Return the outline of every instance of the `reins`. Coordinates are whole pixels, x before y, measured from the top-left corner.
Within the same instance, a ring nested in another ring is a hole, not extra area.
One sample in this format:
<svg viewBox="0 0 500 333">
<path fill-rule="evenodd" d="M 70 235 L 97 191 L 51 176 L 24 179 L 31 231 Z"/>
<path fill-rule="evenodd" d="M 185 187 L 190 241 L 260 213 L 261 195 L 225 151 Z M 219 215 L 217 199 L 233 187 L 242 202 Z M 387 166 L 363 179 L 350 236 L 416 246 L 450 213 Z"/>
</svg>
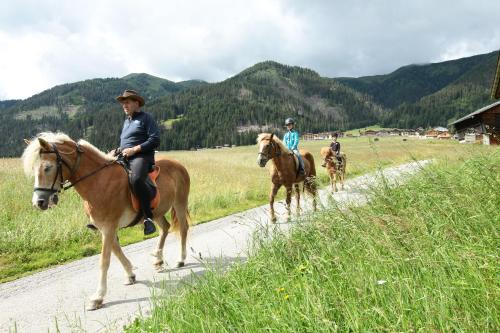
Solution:
<svg viewBox="0 0 500 333">
<path fill-rule="evenodd" d="M 76 151 L 77 155 L 75 164 L 72 166 L 62 158 L 61 154 L 54 143 L 51 144 L 53 151 L 40 151 L 40 154 L 56 154 L 56 159 L 57 167 L 56 174 L 52 183 L 51 188 L 47 188 L 35 187 L 33 191 L 42 191 L 49 192 L 52 194 L 67 190 L 74 186 L 78 183 L 95 174 L 105 168 L 115 163 L 115 161 L 110 161 L 106 163 L 97 169 L 89 173 L 84 176 L 73 182 L 69 181 L 80 166 L 81 159 L 81 155 L 84 152 L 81 147 L 77 142 L 76 145 Z M 69 168 L 70 174 L 67 180 L 63 180 L 63 165 Z M 59 177 L 60 181 L 59 182 L 60 188 L 56 190 L 54 187 Z"/>
</svg>

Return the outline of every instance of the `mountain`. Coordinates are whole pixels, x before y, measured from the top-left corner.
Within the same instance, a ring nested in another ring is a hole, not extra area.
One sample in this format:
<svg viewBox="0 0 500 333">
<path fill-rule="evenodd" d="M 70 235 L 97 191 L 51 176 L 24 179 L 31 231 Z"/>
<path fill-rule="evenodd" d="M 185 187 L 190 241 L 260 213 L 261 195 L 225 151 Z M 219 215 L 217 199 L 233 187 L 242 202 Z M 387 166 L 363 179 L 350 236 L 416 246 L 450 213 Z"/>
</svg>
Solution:
<svg viewBox="0 0 500 333">
<path fill-rule="evenodd" d="M 389 74 L 356 78 L 336 78 L 342 83 L 358 91 L 372 96 L 374 101 L 393 111 L 386 114 L 381 120 L 381 124 L 387 127 L 407 127 L 446 125 L 454 120 L 491 102 L 489 97 L 494 75 L 498 51 L 490 53 L 433 64 L 405 66 Z"/>
<path fill-rule="evenodd" d="M 120 94 L 126 89 L 133 89 L 141 92 L 146 101 L 150 101 L 162 96 L 177 92 L 190 87 L 194 87 L 205 84 L 205 82 L 195 80 L 176 83 L 168 80 L 143 73 L 133 73 L 120 78 L 93 79 L 60 85 L 44 91 L 29 98 L 10 105 L 10 109 L 15 113 L 20 113 L 16 118 L 25 118 L 29 115 L 38 118 L 48 113 L 44 112 L 40 113 L 40 108 L 51 110 L 53 115 L 56 115 L 56 111 L 69 114 L 79 111 L 92 111 L 107 104 L 112 105 L 117 105 L 114 97 Z"/>
<path fill-rule="evenodd" d="M 282 134 L 284 119 L 291 116 L 297 119 L 299 129 L 303 132 L 313 132 L 366 126 L 375 122 L 382 116 L 384 110 L 364 95 L 331 79 L 321 77 L 315 72 L 308 69 L 283 65 L 272 61 L 267 61 L 255 65 L 220 83 L 201 86 L 194 89 L 187 89 L 179 93 L 163 97 L 152 103 L 147 109 L 159 119 L 176 119 L 164 133 L 162 140 L 163 149 L 184 149 L 197 146 L 205 147 L 223 144 L 249 144 L 255 141 L 256 133 L 266 130 Z"/>
<path fill-rule="evenodd" d="M 43 131 L 64 131 L 74 138 L 85 138 L 103 150 L 116 147 L 123 122 L 123 113 L 114 98 L 126 89 L 136 89 L 146 98 L 145 111 L 152 113 L 161 126 L 161 150 L 194 148 L 227 144 L 252 144 L 258 132 L 271 130 L 281 136 L 283 120 L 288 117 L 296 117 L 300 132 L 316 132 L 330 130 L 348 130 L 378 123 L 386 127 L 408 127 L 446 125 L 451 121 L 489 103 L 489 94 L 495 68 L 497 52 L 433 64 L 403 66 L 390 74 L 356 78 L 325 78 L 310 69 L 285 65 L 270 61 L 259 63 L 224 81 L 217 83 L 208 83 L 198 80 L 175 82 L 143 73 L 133 73 L 121 78 L 94 79 L 60 85 L 23 100 L 0 101 L 0 156 L 19 156 L 23 149 L 22 140 Z"/>
</svg>

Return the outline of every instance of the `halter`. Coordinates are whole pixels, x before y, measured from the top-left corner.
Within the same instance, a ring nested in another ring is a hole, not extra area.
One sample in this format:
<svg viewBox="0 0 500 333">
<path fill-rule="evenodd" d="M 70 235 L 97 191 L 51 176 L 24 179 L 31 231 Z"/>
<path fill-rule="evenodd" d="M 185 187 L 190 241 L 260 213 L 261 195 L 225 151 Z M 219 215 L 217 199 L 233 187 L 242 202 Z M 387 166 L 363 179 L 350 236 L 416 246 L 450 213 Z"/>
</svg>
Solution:
<svg viewBox="0 0 500 333">
<path fill-rule="evenodd" d="M 33 192 L 38 191 L 49 192 L 51 195 L 68 189 L 74 186 L 79 182 L 89 177 L 108 166 L 114 163 L 116 161 L 111 161 L 107 163 L 95 170 L 77 180 L 73 182 L 68 181 L 70 180 L 79 167 L 81 159 L 81 154 L 84 152 L 81 147 L 77 142 L 76 145 L 76 150 L 77 156 L 76 161 L 73 167 L 72 167 L 62 158 L 61 154 L 54 143 L 51 143 L 52 151 L 40 151 L 40 154 L 55 154 L 56 158 L 57 168 L 55 177 L 50 188 L 35 187 Z M 70 174 L 67 180 L 63 180 L 63 165 L 69 168 Z M 58 189 L 54 188 L 58 178 L 60 179 L 59 184 L 60 185 Z"/>
<path fill-rule="evenodd" d="M 274 149 L 275 153 L 275 155 L 274 156 L 270 156 L 269 153 L 267 153 L 259 152 L 258 154 L 263 156 L 268 160 L 281 156 L 281 150 L 277 148 L 279 146 L 271 139 L 270 138 L 270 143 L 269 145 Z"/>
</svg>

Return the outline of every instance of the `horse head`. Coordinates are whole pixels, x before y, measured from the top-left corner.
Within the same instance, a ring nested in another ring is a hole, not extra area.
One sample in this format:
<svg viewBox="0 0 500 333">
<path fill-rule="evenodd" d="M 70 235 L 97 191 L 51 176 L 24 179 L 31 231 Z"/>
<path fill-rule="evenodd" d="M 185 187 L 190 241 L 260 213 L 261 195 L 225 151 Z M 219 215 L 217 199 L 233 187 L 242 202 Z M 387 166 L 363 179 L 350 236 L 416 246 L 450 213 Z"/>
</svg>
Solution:
<svg viewBox="0 0 500 333">
<path fill-rule="evenodd" d="M 67 137 L 60 134 L 56 137 L 52 132 L 51 135 L 40 136 L 35 140 L 26 142 L 28 145 L 23 154 L 25 173 L 34 175 L 35 180 L 32 201 L 33 206 L 43 210 L 56 206 L 59 200 L 58 195 L 61 191 L 65 182 L 69 179 L 74 171 L 76 164 L 69 155 L 79 155 L 80 151 L 78 148 L 70 152 L 64 152 L 61 148 L 66 145 L 78 145 Z"/>
<path fill-rule="evenodd" d="M 259 145 L 259 151 L 258 155 L 257 162 L 260 167 L 265 167 L 268 161 L 276 157 L 280 156 L 281 152 L 278 145 L 274 140 L 274 133 L 269 134 L 265 133 L 260 134 L 257 140 Z"/>
</svg>

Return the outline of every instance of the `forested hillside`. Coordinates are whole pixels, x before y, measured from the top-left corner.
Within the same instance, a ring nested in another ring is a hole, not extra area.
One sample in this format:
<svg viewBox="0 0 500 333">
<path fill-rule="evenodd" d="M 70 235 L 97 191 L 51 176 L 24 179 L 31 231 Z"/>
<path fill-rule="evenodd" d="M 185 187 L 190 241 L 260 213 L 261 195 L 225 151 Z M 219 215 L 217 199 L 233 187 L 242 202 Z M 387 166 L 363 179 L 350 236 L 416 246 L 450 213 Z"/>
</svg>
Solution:
<svg viewBox="0 0 500 333">
<path fill-rule="evenodd" d="M 0 156 L 19 156 L 23 149 L 22 140 L 43 131 L 64 131 L 74 138 L 84 138 L 104 150 L 117 146 L 124 113 L 114 98 L 126 89 L 136 89 L 146 98 L 145 111 L 153 114 L 161 129 L 161 150 L 186 149 L 227 144 L 252 144 L 258 132 L 271 131 L 282 135 L 284 118 L 296 117 L 300 132 L 314 132 L 358 128 L 378 123 L 386 127 L 412 128 L 420 126 L 446 126 L 449 122 L 491 102 L 489 97 L 498 51 L 487 54 L 434 64 L 405 66 L 387 75 L 356 78 L 326 78 L 309 69 L 284 65 L 270 61 L 259 63 L 220 83 L 207 83 L 196 79 L 177 83 L 144 73 L 134 73 L 121 78 L 94 79 L 60 85 L 23 100 L 0 101 Z"/>
<path fill-rule="evenodd" d="M 409 128 L 421 126 L 425 127 L 438 125 L 445 126 L 449 123 L 491 102 L 490 97 L 490 92 L 494 76 L 498 51 L 486 54 L 433 64 L 405 66 L 387 75 L 356 78 L 338 78 L 337 80 L 359 91 L 372 96 L 375 101 L 391 111 L 385 114 L 380 123 L 386 127 L 392 127 Z"/>
</svg>

